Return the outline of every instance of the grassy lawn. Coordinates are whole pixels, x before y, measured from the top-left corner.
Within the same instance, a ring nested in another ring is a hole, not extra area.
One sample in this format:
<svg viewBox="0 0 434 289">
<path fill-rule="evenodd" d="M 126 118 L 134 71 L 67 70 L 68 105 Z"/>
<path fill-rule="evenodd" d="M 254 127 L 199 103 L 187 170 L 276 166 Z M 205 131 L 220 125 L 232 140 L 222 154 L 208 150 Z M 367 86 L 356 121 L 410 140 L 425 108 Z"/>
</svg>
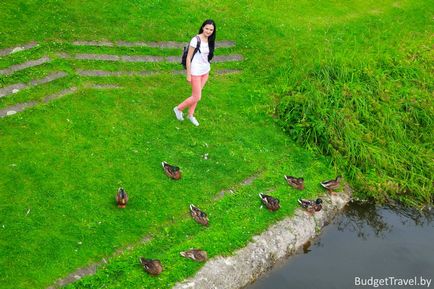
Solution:
<svg viewBox="0 0 434 289">
<path fill-rule="evenodd" d="M 178 280 L 191 262 L 178 259 L 176 249 L 194 245 L 207 248 L 211 255 L 227 253 L 244 244 L 252 235 L 264 229 L 271 221 L 292 213 L 297 197 L 317 194 L 320 190 L 317 182 L 334 174 L 325 164 L 289 142 L 264 112 L 249 113 L 247 107 L 259 109 L 251 98 L 242 94 L 247 88 L 240 84 L 240 75 L 216 76 L 210 82 L 198 113 L 202 124 L 196 129 L 189 123 L 178 123 L 171 114 L 171 106 L 180 98 L 172 92 L 188 93 L 184 77 L 169 75 L 155 77 L 117 80 L 117 84 L 125 88 L 109 91 L 87 90 L 2 120 L 2 157 L 6 166 L 2 167 L 3 184 L 9 191 L 9 203 L 2 205 L 2 232 L 3 264 L 5 281 L 15 286 L 18 279 L 20 288 L 43 287 L 81 266 L 96 261 L 146 236 L 151 236 L 153 241 L 115 259 L 114 265 L 110 264 L 108 271 L 116 275 L 121 263 L 127 274 L 120 279 L 130 280 L 129 270 L 133 270 L 135 283 L 141 284 L 147 277 L 137 265 L 137 254 L 155 256 L 164 260 L 168 271 L 161 278 L 149 279 L 150 288 Z M 282 210 L 273 215 L 261 208 L 257 193 L 270 189 L 285 203 Z M 211 226 L 205 230 L 192 221 L 188 214 L 188 206 L 192 202 L 210 213 Z M 283 179 L 283 173 L 291 173 L 311 179 L 307 192 L 297 193 L 289 189 Z M 179 182 L 171 181 L 163 174 L 160 163 L 163 159 L 181 165 L 185 177 Z M 130 203 L 126 210 L 119 210 L 114 204 L 114 195 L 118 186 L 124 186 L 130 195 Z M 242 187 L 241 182 L 251 176 L 257 176 L 252 185 Z M 219 191 L 232 189 L 236 192 L 218 200 Z M 205 152 L 209 157 L 208 161 L 203 158 Z"/>
<path fill-rule="evenodd" d="M 261 1 L 220 1 L 213 3 L 198 1 L 127 1 L 121 5 L 102 1 L 74 2 L 50 1 L 7 1 L 0 8 L 0 50 L 37 40 L 39 47 L 0 58 L 0 69 L 49 55 L 51 62 L 6 76 L 0 74 L 0 88 L 20 82 L 26 83 L 58 71 L 69 73 L 67 77 L 0 98 L 0 108 L 27 101 L 36 100 L 74 85 L 78 92 L 0 120 L 0 194 L 5 201 L 0 205 L 0 288 L 46 288 L 77 269 L 110 257 L 96 274 L 72 284 L 67 288 L 167 288 L 196 272 L 202 265 L 181 258 L 178 252 L 195 246 L 206 249 L 210 257 L 230 254 L 272 223 L 293 213 L 298 197 L 313 197 L 323 192 L 317 183 L 341 173 L 362 192 L 384 200 L 388 194 L 416 204 L 429 202 L 432 197 L 431 177 L 433 153 L 429 145 L 433 126 L 432 81 L 428 73 L 432 65 L 429 36 L 431 32 L 432 1 L 341 1 L 280 1 L 273 7 Z M 212 74 L 197 109 L 198 127 L 176 120 L 171 109 L 191 93 L 184 76 L 171 73 L 181 65 L 162 63 L 131 63 L 62 59 L 57 53 L 94 53 L 124 55 L 180 55 L 181 51 L 170 49 L 71 46 L 73 40 L 142 41 L 188 41 L 205 18 L 213 18 L 217 24 L 217 39 L 236 41 L 236 47 L 217 50 L 217 55 L 236 53 L 244 55 L 245 61 L 214 64 L 213 69 L 239 69 L 240 73 L 225 75 Z M 160 74 L 142 77 L 82 77 L 77 74 L 77 69 L 117 71 L 154 70 Z M 161 259 L 165 270 L 159 277 L 149 277 L 138 264 L 138 256 Z M 257 193 L 267 191 L 281 199 L 282 209 L 273 214 L 262 208 Z M 209 213 L 210 225 L 207 229 L 195 223 L 187 213 L 190 202 Z M 172 181 L 164 175 L 160 164 L 163 160 L 179 165 L 185 175 L 181 181 Z M 305 192 L 294 191 L 284 183 L 283 174 L 303 176 L 307 182 Z M 130 203 L 124 211 L 115 207 L 114 196 L 119 185 L 129 193 Z M 90 88 L 92 84 L 115 84 L 120 88 L 100 90 Z M 402 98 L 413 113 L 400 114 Z M 386 183 L 396 190 L 373 185 Z M 411 150 L 413 158 L 401 158 Z M 252 176 L 253 183 L 242 184 Z M 392 177 L 395 172 L 402 182 Z M 402 195 L 403 188 L 410 192 Z"/>
</svg>

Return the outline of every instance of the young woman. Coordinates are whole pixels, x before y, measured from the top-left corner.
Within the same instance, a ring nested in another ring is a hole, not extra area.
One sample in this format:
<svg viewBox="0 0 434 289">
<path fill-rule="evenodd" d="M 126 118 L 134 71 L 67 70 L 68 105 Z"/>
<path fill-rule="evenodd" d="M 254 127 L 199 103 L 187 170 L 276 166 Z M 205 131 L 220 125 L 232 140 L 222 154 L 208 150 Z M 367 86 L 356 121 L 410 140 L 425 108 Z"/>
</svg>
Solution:
<svg viewBox="0 0 434 289">
<path fill-rule="evenodd" d="M 195 126 L 199 126 L 199 123 L 194 116 L 195 109 L 197 104 L 201 98 L 202 90 L 207 81 L 210 69 L 210 61 L 213 57 L 215 46 L 216 30 L 216 26 L 213 20 L 209 19 L 202 24 L 199 30 L 200 44 L 199 50 L 194 54 L 196 48 L 198 43 L 198 40 L 196 36 L 192 38 L 188 51 L 186 65 L 187 81 L 192 85 L 192 95 L 178 105 L 173 109 L 178 120 L 183 122 L 183 110 L 188 107 L 188 118 Z"/>
</svg>

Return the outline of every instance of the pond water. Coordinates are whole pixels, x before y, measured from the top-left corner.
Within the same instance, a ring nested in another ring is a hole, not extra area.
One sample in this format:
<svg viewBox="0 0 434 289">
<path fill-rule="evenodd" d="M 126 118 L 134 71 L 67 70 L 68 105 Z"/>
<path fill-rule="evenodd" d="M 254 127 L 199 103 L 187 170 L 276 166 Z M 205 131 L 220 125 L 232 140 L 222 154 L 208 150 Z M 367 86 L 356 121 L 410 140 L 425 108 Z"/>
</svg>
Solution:
<svg viewBox="0 0 434 289">
<path fill-rule="evenodd" d="M 340 289 L 353 288 L 434 288 L 434 210 L 422 213 L 408 209 L 399 208 L 381 207 L 370 204 L 353 202 L 346 207 L 342 214 L 336 217 L 333 222 L 324 228 L 322 233 L 317 239 L 305 245 L 303 249 L 295 255 L 277 264 L 267 275 L 245 288 L 247 289 L 283 289 L 296 288 L 311 289 L 334 288 Z"/>
</svg>

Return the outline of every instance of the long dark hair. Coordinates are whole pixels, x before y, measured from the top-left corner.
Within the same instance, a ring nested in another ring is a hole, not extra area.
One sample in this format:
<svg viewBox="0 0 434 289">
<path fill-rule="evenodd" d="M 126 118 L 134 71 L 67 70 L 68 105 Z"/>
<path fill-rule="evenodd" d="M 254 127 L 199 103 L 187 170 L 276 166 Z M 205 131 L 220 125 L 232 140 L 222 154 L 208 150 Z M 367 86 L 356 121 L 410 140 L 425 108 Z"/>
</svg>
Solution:
<svg viewBox="0 0 434 289">
<path fill-rule="evenodd" d="M 208 57 L 208 61 L 209 61 L 213 58 L 214 54 L 215 47 L 216 31 L 216 26 L 215 22 L 211 19 L 208 19 L 204 21 L 199 30 L 199 34 L 203 33 L 203 28 L 204 26 L 209 24 L 214 26 L 214 30 L 212 34 L 209 36 L 208 41 L 209 49 L 210 51 Z"/>
</svg>

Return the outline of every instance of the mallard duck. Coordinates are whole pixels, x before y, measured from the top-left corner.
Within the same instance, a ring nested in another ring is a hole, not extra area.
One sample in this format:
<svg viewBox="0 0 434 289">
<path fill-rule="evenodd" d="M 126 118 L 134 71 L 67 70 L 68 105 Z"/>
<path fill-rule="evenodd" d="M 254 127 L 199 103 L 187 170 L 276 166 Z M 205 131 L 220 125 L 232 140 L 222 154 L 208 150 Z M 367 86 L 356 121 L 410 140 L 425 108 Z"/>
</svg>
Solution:
<svg viewBox="0 0 434 289">
<path fill-rule="evenodd" d="M 330 193 L 335 193 L 332 191 L 340 187 L 340 181 L 342 178 L 342 176 L 337 176 L 336 179 L 332 180 L 330 180 L 324 181 L 320 183 L 322 187 L 323 187 Z"/>
<path fill-rule="evenodd" d="M 307 210 L 310 213 L 312 213 L 320 211 L 322 208 L 322 199 L 318 198 L 315 201 L 313 200 L 298 199 L 298 204 L 299 202 L 300 206 Z"/>
<path fill-rule="evenodd" d="M 263 204 L 271 211 L 277 211 L 279 208 L 280 210 L 280 202 L 278 199 L 271 196 L 260 193 L 259 195 L 261 199 Z"/>
<path fill-rule="evenodd" d="M 302 178 L 298 178 L 291 176 L 289 176 L 285 175 L 284 177 L 288 184 L 294 188 L 299 190 L 303 190 L 304 188 L 304 179 Z"/>
<path fill-rule="evenodd" d="M 142 257 L 139 258 L 140 262 L 143 267 L 145 271 L 152 275 L 159 275 L 163 270 L 160 260 L 154 259 L 146 259 Z"/>
<path fill-rule="evenodd" d="M 186 251 L 180 252 L 180 255 L 186 258 L 187 258 L 191 259 L 195 261 L 202 262 L 206 261 L 208 258 L 207 252 L 200 249 L 191 249 Z"/>
<path fill-rule="evenodd" d="M 118 190 L 116 197 L 116 201 L 118 205 L 119 208 L 125 208 L 127 204 L 128 200 L 128 196 L 124 189 L 121 186 Z"/>
<path fill-rule="evenodd" d="M 167 176 L 173 179 L 178 180 L 181 178 L 181 172 L 179 167 L 172 165 L 168 164 L 167 162 L 163 161 L 162 164 L 163 169 Z"/>
<path fill-rule="evenodd" d="M 192 204 L 190 204 L 190 211 L 191 215 L 195 221 L 205 226 L 208 226 L 209 221 L 206 213 L 205 213 L 198 208 L 196 207 Z"/>
</svg>

